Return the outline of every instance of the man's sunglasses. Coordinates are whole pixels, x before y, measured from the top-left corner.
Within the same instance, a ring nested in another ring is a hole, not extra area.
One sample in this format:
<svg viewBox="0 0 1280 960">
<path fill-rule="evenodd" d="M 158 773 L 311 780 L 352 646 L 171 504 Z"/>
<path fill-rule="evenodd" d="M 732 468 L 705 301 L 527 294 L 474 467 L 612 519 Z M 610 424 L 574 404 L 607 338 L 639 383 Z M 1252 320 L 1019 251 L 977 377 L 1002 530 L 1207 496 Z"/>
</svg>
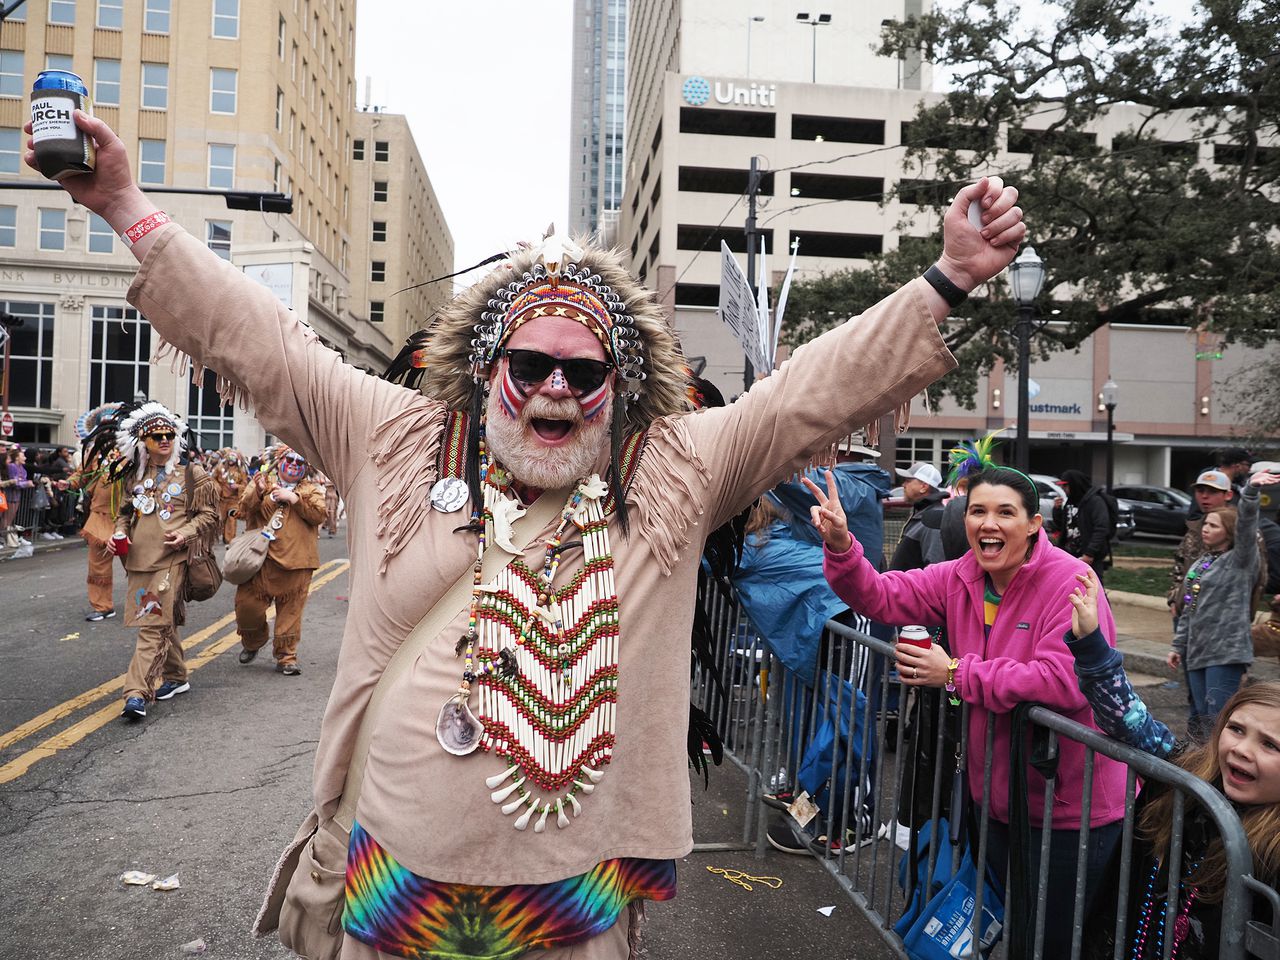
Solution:
<svg viewBox="0 0 1280 960">
<path fill-rule="evenodd" d="M 561 369 L 568 384 L 573 390 L 585 393 L 594 391 L 602 385 L 612 368 L 610 364 L 598 360 L 583 358 L 561 359 L 538 351 L 519 349 L 505 349 L 502 354 L 508 359 L 510 372 L 514 378 L 526 384 L 537 384 L 545 381 L 557 367 Z"/>
<path fill-rule="evenodd" d="M 158 442 L 170 442 L 174 440 L 177 435 L 173 432 L 165 432 L 154 432 L 147 434 L 148 438 Z"/>
</svg>

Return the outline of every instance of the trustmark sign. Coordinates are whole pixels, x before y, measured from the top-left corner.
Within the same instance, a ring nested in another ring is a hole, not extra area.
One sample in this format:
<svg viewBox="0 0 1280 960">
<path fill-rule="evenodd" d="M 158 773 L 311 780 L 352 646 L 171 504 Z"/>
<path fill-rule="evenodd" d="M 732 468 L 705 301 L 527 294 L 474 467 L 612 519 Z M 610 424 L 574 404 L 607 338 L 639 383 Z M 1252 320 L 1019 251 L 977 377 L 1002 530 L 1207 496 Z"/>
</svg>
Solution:
<svg viewBox="0 0 1280 960">
<path fill-rule="evenodd" d="M 738 105 L 771 109 L 776 107 L 777 87 L 773 84 L 714 79 L 709 80 L 700 76 L 693 76 L 686 79 L 682 87 L 683 98 L 689 106 L 701 106 L 713 101 L 722 105 Z"/>
</svg>

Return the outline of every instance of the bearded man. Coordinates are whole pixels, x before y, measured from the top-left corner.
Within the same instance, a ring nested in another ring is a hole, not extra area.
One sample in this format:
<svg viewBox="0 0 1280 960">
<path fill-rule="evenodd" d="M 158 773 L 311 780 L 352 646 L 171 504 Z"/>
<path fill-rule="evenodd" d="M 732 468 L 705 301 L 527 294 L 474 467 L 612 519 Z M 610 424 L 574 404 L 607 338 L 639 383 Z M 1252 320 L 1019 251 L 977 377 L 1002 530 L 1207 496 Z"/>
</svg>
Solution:
<svg viewBox="0 0 1280 960">
<path fill-rule="evenodd" d="M 641 902 L 675 895 L 675 862 L 693 846 L 686 744 L 692 602 L 703 543 L 710 532 L 852 431 L 896 409 L 955 364 L 936 329 L 950 308 L 1008 264 L 1025 232 L 1013 189 L 992 177 L 962 189 L 946 215 L 944 252 L 934 268 L 863 314 L 809 344 L 729 407 L 689 412 L 688 372 L 672 328 L 654 296 L 636 286 L 616 254 L 555 239 L 516 252 L 445 308 L 396 369 L 426 396 L 349 368 L 272 296 L 167 219 L 133 183 L 124 146 L 105 124 L 77 112 L 75 121 L 97 141 L 97 172 L 60 181 L 66 190 L 129 238 L 142 265 L 128 295 L 173 350 L 221 374 L 224 397 L 253 400 L 260 421 L 332 477 L 348 506 L 351 573 L 349 616 L 316 757 L 313 812 L 285 854 L 258 925 L 307 955 L 505 958 L 622 958 L 633 949 Z M 432 628 L 406 671 L 387 666 L 403 642 L 415 651 L 419 621 Z M 518 517 L 548 508 L 548 519 L 521 530 Z M 981 204 L 982 232 L 967 221 L 970 202 Z M 279 887 L 300 858 L 281 912 Z M 445 595 L 463 597 L 447 610 L 434 610 Z M 385 669 L 395 679 L 371 695 Z"/>
</svg>

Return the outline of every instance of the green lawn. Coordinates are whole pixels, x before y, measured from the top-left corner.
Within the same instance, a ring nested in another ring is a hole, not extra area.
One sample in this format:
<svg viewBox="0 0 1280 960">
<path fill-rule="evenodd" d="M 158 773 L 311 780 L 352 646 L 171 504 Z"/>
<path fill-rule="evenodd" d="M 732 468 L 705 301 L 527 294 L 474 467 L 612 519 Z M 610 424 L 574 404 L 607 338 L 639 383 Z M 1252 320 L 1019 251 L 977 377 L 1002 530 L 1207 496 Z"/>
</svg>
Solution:
<svg viewBox="0 0 1280 960">
<path fill-rule="evenodd" d="M 1169 583 L 1169 568 L 1167 564 L 1157 567 L 1145 567 L 1134 569 L 1124 569 L 1115 566 L 1105 573 L 1105 585 L 1107 589 L 1161 597 L 1165 597 Z"/>
<path fill-rule="evenodd" d="M 1163 544 L 1137 543 L 1130 541 L 1113 541 L 1112 550 L 1114 556 L 1143 557 L 1170 559 L 1177 545 L 1173 540 Z"/>
</svg>

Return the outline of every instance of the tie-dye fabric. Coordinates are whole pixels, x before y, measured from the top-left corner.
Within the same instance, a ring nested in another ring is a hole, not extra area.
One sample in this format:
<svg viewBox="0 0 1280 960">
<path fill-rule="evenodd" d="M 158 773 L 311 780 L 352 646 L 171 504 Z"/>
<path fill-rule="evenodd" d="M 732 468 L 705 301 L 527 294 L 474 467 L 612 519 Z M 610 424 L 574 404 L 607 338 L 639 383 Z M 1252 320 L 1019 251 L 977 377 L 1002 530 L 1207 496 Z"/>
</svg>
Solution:
<svg viewBox="0 0 1280 960">
<path fill-rule="evenodd" d="M 414 874 L 401 865 L 356 823 L 351 832 L 346 872 L 344 928 L 349 936 L 382 952 L 414 960 L 513 960 L 531 950 L 558 948 L 585 941 L 611 928 L 632 900 L 669 900 L 676 895 L 675 861 L 628 858 L 605 861 L 586 874 L 553 883 L 490 887 L 436 882 Z"/>
</svg>

